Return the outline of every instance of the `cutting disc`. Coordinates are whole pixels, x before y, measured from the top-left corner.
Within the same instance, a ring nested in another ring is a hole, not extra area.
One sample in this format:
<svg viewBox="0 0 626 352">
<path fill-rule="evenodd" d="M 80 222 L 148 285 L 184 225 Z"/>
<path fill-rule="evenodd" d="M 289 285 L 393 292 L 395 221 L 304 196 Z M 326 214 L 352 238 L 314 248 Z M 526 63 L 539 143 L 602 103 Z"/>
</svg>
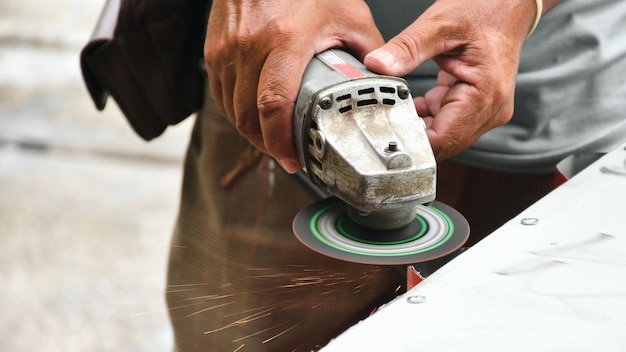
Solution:
<svg viewBox="0 0 626 352">
<path fill-rule="evenodd" d="M 469 238 L 469 225 L 463 216 L 454 209 L 436 200 L 431 206 L 417 206 L 415 219 L 403 228 L 395 230 L 375 230 L 367 229 L 353 222 L 347 215 L 347 205 L 336 197 L 330 197 L 314 203 L 301 211 L 294 219 L 293 230 L 297 238 L 304 244 L 315 251 L 331 257 L 351 262 L 382 265 L 395 265 L 412 264 L 436 259 L 451 253 L 461 247 Z"/>
</svg>

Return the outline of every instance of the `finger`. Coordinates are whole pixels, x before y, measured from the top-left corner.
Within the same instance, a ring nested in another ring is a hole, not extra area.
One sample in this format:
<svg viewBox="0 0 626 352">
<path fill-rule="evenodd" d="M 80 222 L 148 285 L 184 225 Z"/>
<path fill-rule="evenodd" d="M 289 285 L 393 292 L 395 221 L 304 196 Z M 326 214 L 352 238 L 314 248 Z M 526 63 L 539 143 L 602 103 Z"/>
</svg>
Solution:
<svg viewBox="0 0 626 352">
<path fill-rule="evenodd" d="M 235 126 L 237 125 L 237 117 L 234 110 L 233 103 L 233 99 L 235 79 L 233 72 L 227 69 L 226 69 L 219 73 L 221 73 L 219 82 L 221 86 L 221 92 L 223 108 L 225 115 L 230 122 Z"/>
<path fill-rule="evenodd" d="M 334 8 L 333 12 L 337 15 L 335 24 L 328 29 L 323 37 L 325 41 L 317 43 L 315 47 L 315 54 L 332 47 L 340 47 L 345 49 L 362 62 L 368 53 L 385 44 L 385 41 L 375 22 L 370 9 L 366 2 L 342 2 L 338 1 L 333 3 Z M 339 43 L 333 44 L 330 40 L 338 40 Z"/>
<path fill-rule="evenodd" d="M 438 55 L 456 48 L 461 42 L 460 34 L 450 29 L 454 26 L 445 26 L 438 22 L 435 16 L 429 16 L 426 14 L 421 16 L 412 24 L 386 44 L 370 53 L 365 58 L 365 65 L 370 69 L 378 73 L 396 76 L 402 76 L 407 74 L 426 61 Z"/>
<path fill-rule="evenodd" d="M 437 85 L 446 86 L 450 87 L 455 84 L 458 80 L 456 77 L 449 73 L 444 70 L 439 70 L 437 78 Z"/>
<path fill-rule="evenodd" d="M 468 147 L 484 132 L 483 123 L 477 122 L 477 117 L 480 113 L 477 107 L 481 103 L 469 98 L 473 95 L 471 91 L 476 89 L 465 83 L 456 83 L 441 100 L 441 108 L 432 120 L 427 131 L 432 146 L 438 161 L 446 159 L 457 154 Z"/>
<path fill-rule="evenodd" d="M 369 26 L 365 26 L 361 28 L 361 30 L 343 34 L 346 36 L 341 39 L 342 47 L 349 49 L 350 53 L 361 62 L 363 62 L 367 55 L 376 49 L 385 44 L 384 38 L 374 23 Z M 323 50 L 318 50 L 315 52 L 320 52 L 327 48 L 320 48 Z"/>
<path fill-rule="evenodd" d="M 413 99 L 415 107 L 419 116 L 423 118 L 428 117 L 433 115 L 429 110 L 424 97 L 417 97 Z"/>
<path fill-rule="evenodd" d="M 223 99 L 222 88 L 221 83 L 219 79 L 213 77 L 213 75 L 208 75 L 209 87 L 209 92 L 217 107 L 220 114 L 226 116 L 223 103 Z"/>
<path fill-rule="evenodd" d="M 263 152 L 267 151 L 264 144 L 256 101 L 257 93 L 257 88 L 259 84 L 260 74 L 263 65 L 264 57 L 260 57 L 255 60 L 251 58 L 248 60 L 236 70 L 237 74 L 233 94 L 233 107 L 236 118 L 236 127 L 240 134 L 248 139 L 252 144 Z"/>
<path fill-rule="evenodd" d="M 428 117 L 424 117 L 423 119 L 427 130 L 430 129 L 434 119 L 433 117 L 427 116 Z"/>
<path fill-rule="evenodd" d="M 424 100 L 426 105 L 432 116 L 437 116 L 441 108 L 443 99 L 448 92 L 451 87 L 445 86 L 436 86 L 425 93 Z"/>
<path fill-rule="evenodd" d="M 297 158 L 293 140 L 293 128 L 292 124 L 294 107 L 304 70 L 314 53 L 297 55 L 292 52 L 274 50 L 269 54 L 261 71 L 259 82 L 257 102 L 261 129 L 265 147 L 268 153 L 274 157 L 287 172 L 294 173 L 301 168 Z"/>
<path fill-rule="evenodd" d="M 231 124 L 235 125 L 235 118 L 234 111 L 232 108 L 232 95 L 234 87 L 234 74 L 233 74 L 216 60 L 207 61 L 207 74 L 209 81 L 209 90 L 221 114 L 224 115 Z"/>
</svg>

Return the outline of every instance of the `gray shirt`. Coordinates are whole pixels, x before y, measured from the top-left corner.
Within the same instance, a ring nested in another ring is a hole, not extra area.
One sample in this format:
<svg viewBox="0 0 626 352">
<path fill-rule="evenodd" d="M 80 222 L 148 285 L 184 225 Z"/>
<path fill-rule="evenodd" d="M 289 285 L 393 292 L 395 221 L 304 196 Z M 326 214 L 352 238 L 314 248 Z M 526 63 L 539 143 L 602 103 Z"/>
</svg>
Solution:
<svg viewBox="0 0 626 352">
<path fill-rule="evenodd" d="M 611 150 L 626 138 L 626 1 L 612 0 L 564 0 L 561 4 L 544 16 L 533 34 L 525 43 L 521 59 L 515 95 L 515 112 L 511 121 L 486 133 L 470 148 L 455 158 L 460 162 L 489 168 L 514 171 L 537 172 L 551 171 L 560 160 L 573 153 L 604 152 Z M 390 39 L 414 20 L 433 1 L 379 0 L 368 0 L 376 21 L 386 39 Z M 437 68 L 432 62 L 428 62 L 406 77 L 412 88 L 414 95 L 420 95 L 435 84 Z"/>
</svg>

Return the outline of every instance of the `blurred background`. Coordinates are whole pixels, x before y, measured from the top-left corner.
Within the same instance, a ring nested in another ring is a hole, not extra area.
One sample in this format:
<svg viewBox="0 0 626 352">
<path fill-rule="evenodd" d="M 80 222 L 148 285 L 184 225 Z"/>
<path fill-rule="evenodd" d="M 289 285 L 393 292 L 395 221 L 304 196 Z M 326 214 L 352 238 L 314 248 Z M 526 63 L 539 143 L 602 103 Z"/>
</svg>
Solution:
<svg viewBox="0 0 626 352">
<path fill-rule="evenodd" d="M 96 110 L 84 86 L 79 67 L 79 52 L 88 39 L 105 0 L 0 0 L 0 351 L 171 351 L 173 345 L 164 299 L 166 265 L 170 237 L 177 211 L 183 159 L 192 118 L 167 131 L 157 140 L 147 143 L 134 134 L 111 98 L 104 113 Z"/>
</svg>

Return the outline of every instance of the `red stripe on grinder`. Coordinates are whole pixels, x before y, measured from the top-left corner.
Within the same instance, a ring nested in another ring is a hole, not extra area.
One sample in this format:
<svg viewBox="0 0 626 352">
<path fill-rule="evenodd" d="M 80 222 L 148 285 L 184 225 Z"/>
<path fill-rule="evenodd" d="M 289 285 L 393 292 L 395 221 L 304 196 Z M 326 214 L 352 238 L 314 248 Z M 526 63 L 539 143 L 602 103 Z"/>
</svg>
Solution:
<svg viewBox="0 0 626 352">
<path fill-rule="evenodd" d="M 345 63 L 337 63 L 333 65 L 335 68 L 341 72 L 347 77 L 351 79 L 357 78 L 364 77 L 363 73 L 353 66 L 349 64 L 344 62 Z"/>
</svg>

